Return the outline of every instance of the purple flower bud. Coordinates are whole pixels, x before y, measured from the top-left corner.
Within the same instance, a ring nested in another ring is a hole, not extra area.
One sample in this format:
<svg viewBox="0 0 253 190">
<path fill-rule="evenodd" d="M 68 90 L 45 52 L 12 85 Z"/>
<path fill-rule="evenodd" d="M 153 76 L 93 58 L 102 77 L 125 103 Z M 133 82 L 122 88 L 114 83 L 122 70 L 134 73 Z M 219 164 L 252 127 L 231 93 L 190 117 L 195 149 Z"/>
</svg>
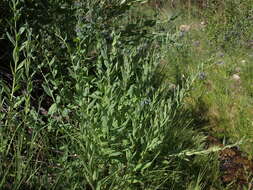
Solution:
<svg viewBox="0 0 253 190">
<path fill-rule="evenodd" d="M 205 72 L 200 72 L 199 74 L 199 78 L 200 80 L 204 80 L 208 77 L 207 76 Z"/>
<path fill-rule="evenodd" d="M 222 61 L 219 61 L 215 64 L 222 65 L 226 64 Z"/>
</svg>

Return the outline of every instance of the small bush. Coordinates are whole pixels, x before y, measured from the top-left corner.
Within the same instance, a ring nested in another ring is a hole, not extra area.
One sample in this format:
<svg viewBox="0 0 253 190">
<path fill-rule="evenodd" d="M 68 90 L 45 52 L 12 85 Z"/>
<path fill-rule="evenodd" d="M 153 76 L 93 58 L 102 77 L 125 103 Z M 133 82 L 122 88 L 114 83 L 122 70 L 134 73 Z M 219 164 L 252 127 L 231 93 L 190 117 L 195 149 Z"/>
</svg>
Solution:
<svg viewBox="0 0 253 190">
<path fill-rule="evenodd" d="M 98 0 L 79 2 L 67 1 L 25 1 L 11 0 L 10 5 L 12 15 L 7 33 L 3 36 L 12 43 L 12 58 L 9 71 L 11 75 L 10 81 L 1 79 L 0 112 L 1 135 L 0 140 L 1 172 L 0 185 L 2 189 L 148 189 L 183 189 L 202 183 L 207 186 L 217 179 L 217 164 L 214 158 L 207 156 L 213 150 L 205 150 L 204 143 L 205 137 L 192 129 L 190 118 L 186 117 L 182 102 L 191 86 L 191 80 L 187 81 L 173 90 L 161 85 L 157 81 L 157 68 L 162 56 L 160 50 L 165 46 L 163 37 L 172 34 L 153 32 L 157 21 L 142 17 L 137 19 L 127 12 L 137 5 L 132 1 L 102 1 Z M 199 178 L 203 172 L 208 176 Z"/>
</svg>

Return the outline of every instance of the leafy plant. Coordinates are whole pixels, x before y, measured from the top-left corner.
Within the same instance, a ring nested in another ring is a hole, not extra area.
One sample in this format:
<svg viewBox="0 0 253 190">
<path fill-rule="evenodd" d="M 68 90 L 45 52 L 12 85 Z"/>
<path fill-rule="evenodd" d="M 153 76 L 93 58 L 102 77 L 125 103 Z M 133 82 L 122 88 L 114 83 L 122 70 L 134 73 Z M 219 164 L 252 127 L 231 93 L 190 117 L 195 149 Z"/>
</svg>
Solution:
<svg viewBox="0 0 253 190">
<path fill-rule="evenodd" d="M 157 80 L 158 72 L 158 66 L 164 56 L 160 50 L 166 51 L 173 38 L 172 34 L 162 30 L 158 21 L 142 16 L 138 18 L 129 14 L 141 1 L 97 1 L 27 1 L 11 0 L 10 7 L 13 15 L 8 30 L 5 36 L 12 44 L 11 81 L 1 79 L 0 114 L 1 121 L 0 154 L 2 162 L 0 169 L 1 173 L 0 187 L 4 189 L 117 189 L 185 189 L 195 183 L 197 187 L 203 182 L 206 187 L 218 178 L 216 158 L 208 156 L 211 152 L 216 152 L 220 149 L 205 149 L 205 136 L 193 129 L 192 123 L 184 108 L 183 101 L 188 94 L 194 80 L 190 75 L 181 84 L 172 89 L 161 83 Z M 202 172 L 211 173 L 206 177 L 199 177 Z"/>
</svg>

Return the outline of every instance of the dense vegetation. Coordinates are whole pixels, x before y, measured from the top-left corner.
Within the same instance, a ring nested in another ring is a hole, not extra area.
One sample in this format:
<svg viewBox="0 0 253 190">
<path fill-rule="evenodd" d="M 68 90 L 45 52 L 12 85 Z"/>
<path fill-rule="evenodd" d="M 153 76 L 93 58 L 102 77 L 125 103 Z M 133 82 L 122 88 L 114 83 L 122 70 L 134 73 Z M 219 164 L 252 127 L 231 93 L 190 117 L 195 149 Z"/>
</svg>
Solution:
<svg viewBox="0 0 253 190">
<path fill-rule="evenodd" d="M 1 0 L 0 5 L 0 175 L 0 189 L 130 189 L 222 189 L 251 188 L 252 175 L 246 164 L 241 166 L 246 171 L 230 180 L 224 180 L 227 176 L 219 151 L 228 150 L 232 151 L 231 147 L 243 150 L 248 164 L 253 154 L 252 143 L 252 77 L 253 66 L 246 63 L 253 61 L 251 45 L 253 26 L 253 0 L 193 1 L 96 0 L 75 1 L 71 0 Z M 209 142 L 210 137 L 217 139 L 222 145 Z"/>
</svg>

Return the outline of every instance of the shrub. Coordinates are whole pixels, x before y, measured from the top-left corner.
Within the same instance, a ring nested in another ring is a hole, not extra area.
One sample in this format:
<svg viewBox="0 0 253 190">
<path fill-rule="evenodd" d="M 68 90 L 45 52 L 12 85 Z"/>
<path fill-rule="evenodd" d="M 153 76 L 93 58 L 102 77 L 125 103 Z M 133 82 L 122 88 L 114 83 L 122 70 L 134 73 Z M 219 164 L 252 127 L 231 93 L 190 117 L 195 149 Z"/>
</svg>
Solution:
<svg viewBox="0 0 253 190">
<path fill-rule="evenodd" d="M 204 136 L 191 129 L 191 121 L 184 114 L 182 99 L 186 96 L 191 85 L 190 81 L 172 90 L 157 84 L 156 71 L 162 55 L 160 51 L 164 41 L 162 37 L 168 35 L 158 35 L 148 28 L 156 25 L 156 21 L 144 18 L 139 19 L 132 19 L 128 12 L 137 1 L 102 1 L 98 0 L 79 2 L 67 1 L 24 1 L 12 0 L 10 4 L 13 16 L 6 37 L 12 44 L 11 81 L 1 80 L 1 110 L 0 115 L 1 121 L 0 154 L 2 162 L 0 169 L 2 174 L 0 180 L 0 187 L 4 189 L 93 189 L 162 189 L 166 188 L 179 189 L 184 189 L 196 182 L 198 187 L 200 182 L 199 173 L 210 172 L 203 180 L 207 185 L 216 179 L 216 168 L 211 165 L 217 166 L 215 160 L 207 155 L 213 150 L 204 151 Z"/>
</svg>

